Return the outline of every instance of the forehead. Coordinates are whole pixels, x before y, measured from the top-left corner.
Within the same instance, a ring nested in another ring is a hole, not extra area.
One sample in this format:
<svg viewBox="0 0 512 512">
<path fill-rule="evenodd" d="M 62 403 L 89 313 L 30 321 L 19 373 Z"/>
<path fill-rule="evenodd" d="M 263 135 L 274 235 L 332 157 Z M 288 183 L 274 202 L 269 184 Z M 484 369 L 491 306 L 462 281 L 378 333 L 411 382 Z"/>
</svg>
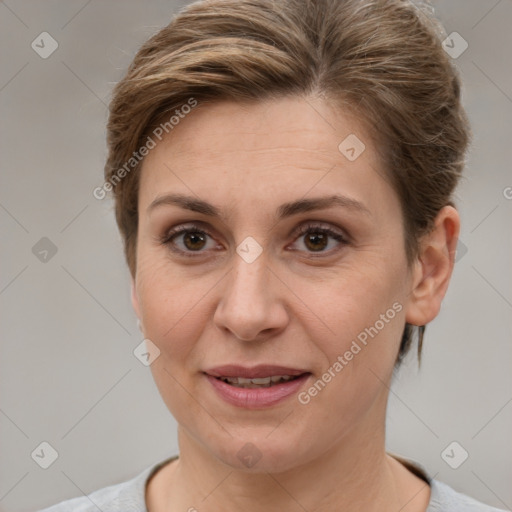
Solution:
<svg viewBox="0 0 512 512">
<path fill-rule="evenodd" d="M 141 207 L 146 206 L 162 193 L 176 191 L 204 197 L 215 197 L 228 208 L 233 208 L 234 203 L 246 200 L 261 208 L 263 198 L 284 200 L 286 196 L 324 193 L 337 191 L 349 195 L 372 200 L 382 200 L 382 196 L 395 194 L 388 183 L 374 145 L 357 117 L 336 110 L 322 100 L 291 97 L 254 103 L 221 102 L 199 105 L 179 122 L 145 158 L 142 171 L 139 201 Z"/>
<path fill-rule="evenodd" d="M 228 101 L 200 104 L 172 128 L 159 146 L 161 150 L 172 144 L 172 155 L 179 158 L 183 153 L 188 160 L 212 154 L 218 157 L 223 153 L 227 159 L 242 150 L 249 151 L 260 150 L 264 151 L 294 149 L 288 156 L 292 157 L 303 151 L 304 156 L 311 156 L 306 152 L 314 150 L 316 158 L 340 156 L 338 146 L 347 136 L 356 134 L 367 146 L 372 144 L 362 126 L 362 120 L 347 112 L 335 111 L 332 106 L 320 99 L 296 97 L 283 97 L 283 98 L 247 103 Z"/>
</svg>

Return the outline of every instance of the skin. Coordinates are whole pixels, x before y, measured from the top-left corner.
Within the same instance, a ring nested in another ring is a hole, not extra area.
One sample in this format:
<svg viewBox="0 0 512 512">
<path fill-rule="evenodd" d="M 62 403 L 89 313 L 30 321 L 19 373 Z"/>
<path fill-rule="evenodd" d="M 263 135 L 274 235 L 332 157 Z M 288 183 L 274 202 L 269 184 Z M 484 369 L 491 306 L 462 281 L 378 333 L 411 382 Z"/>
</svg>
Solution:
<svg viewBox="0 0 512 512">
<path fill-rule="evenodd" d="M 160 470 L 148 485 L 146 499 L 150 512 L 177 510 L 311 511 L 346 510 L 426 511 L 431 488 L 385 452 L 385 416 L 391 376 L 405 322 L 421 326 L 436 318 L 450 279 L 460 221 L 456 210 L 448 205 L 440 211 L 433 231 L 422 240 L 420 255 L 411 267 L 407 267 L 400 200 L 387 180 L 375 146 L 357 119 L 335 110 L 323 99 L 294 97 L 251 104 L 223 102 L 199 106 L 147 155 L 141 172 L 136 272 L 132 284 L 132 302 L 145 334 L 161 351 L 150 367 L 163 400 L 178 423 L 179 459 Z M 201 371 L 225 363 L 253 366 L 264 362 L 305 369 L 314 374 L 302 390 L 312 385 L 349 347 L 358 334 L 378 320 L 396 302 L 403 308 L 306 406 L 294 396 L 267 409 L 247 410 L 223 402 Z M 281 204 L 299 199 L 331 195 L 336 192 L 365 204 L 368 214 L 338 206 L 277 220 L 273 214 Z M 219 208 L 224 216 L 220 219 L 182 209 L 175 205 L 161 205 L 148 211 L 151 202 L 168 193 L 181 193 L 206 200 Z M 349 236 L 346 244 L 329 237 L 327 246 L 318 253 L 305 235 L 293 236 L 293 229 L 311 220 Z M 196 222 L 208 233 L 204 242 L 194 245 L 182 234 L 173 239 L 175 247 L 196 256 L 182 256 L 160 241 L 171 228 Z M 353 163 L 338 151 L 338 144 L 353 132 L 367 147 Z M 256 260 L 247 264 L 235 249 L 249 235 L 264 249 Z M 253 443 L 262 458 L 250 469 L 236 456 L 245 443 Z"/>
</svg>

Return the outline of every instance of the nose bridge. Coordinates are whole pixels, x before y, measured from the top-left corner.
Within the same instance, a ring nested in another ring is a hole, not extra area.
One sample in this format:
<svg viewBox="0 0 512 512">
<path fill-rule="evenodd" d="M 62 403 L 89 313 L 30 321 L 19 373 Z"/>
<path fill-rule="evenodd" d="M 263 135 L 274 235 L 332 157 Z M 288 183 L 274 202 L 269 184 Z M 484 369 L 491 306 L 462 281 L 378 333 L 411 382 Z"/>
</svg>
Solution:
<svg viewBox="0 0 512 512">
<path fill-rule="evenodd" d="M 230 330 L 238 339 L 249 340 L 256 339 L 261 332 L 283 327 L 286 323 L 286 312 L 277 293 L 272 273 L 268 267 L 268 260 L 265 253 L 261 252 L 253 260 L 254 252 L 251 258 L 244 257 L 253 250 L 249 244 L 249 251 L 238 254 L 240 248 L 245 248 L 242 242 L 237 249 L 237 253 L 234 257 L 232 270 L 227 274 L 227 284 L 223 291 L 216 311 L 214 320 L 220 328 Z"/>
<path fill-rule="evenodd" d="M 236 254 L 233 255 L 232 263 L 233 267 L 229 277 L 230 283 L 230 293 L 234 293 L 239 301 L 250 300 L 253 294 L 260 295 L 264 293 L 265 284 L 268 280 L 268 271 L 269 255 L 268 248 L 264 248 L 264 242 L 259 236 L 257 241 L 253 236 L 246 236 L 236 246 Z M 257 297 L 252 297 L 252 300 L 257 300 Z"/>
<path fill-rule="evenodd" d="M 251 304 L 256 308 L 261 307 L 268 303 L 269 295 L 267 295 L 269 283 L 268 275 L 269 271 L 267 264 L 268 262 L 266 256 L 261 254 L 253 259 L 244 259 L 238 252 L 243 246 L 241 243 L 237 251 L 237 255 L 233 259 L 233 269 L 229 278 L 230 282 L 230 289 L 227 293 L 226 298 L 236 300 L 239 306 L 247 306 Z"/>
</svg>

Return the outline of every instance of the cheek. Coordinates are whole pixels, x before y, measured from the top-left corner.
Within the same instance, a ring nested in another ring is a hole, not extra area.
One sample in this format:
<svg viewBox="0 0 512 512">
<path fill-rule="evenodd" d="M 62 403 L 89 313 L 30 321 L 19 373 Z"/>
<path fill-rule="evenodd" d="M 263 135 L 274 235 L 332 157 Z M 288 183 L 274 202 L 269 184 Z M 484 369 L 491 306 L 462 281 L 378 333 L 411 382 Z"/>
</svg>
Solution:
<svg viewBox="0 0 512 512">
<path fill-rule="evenodd" d="M 195 342 L 200 336 L 206 322 L 212 317 L 213 313 L 208 311 L 208 292 L 218 280 L 209 275 L 199 279 L 193 279 L 177 266 L 169 264 L 168 260 L 146 257 L 139 260 L 137 271 L 137 286 L 140 308 L 146 335 L 161 350 L 161 356 L 155 362 L 168 368 L 171 364 L 175 365 L 186 358 L 187 354 L 194 348 Z"/>
<path fill-rule="evenodd" d="M 323 352 L 323 366 L 318 370 L 317 378 L 301 397 L 301 404 L 309 403 L 311 407 L 310 411 L 329 424 L 340 435 L 360 420 L 376 401 L 387 393 L 386 385 L 393 370 L 405 319 L 403 300 L 398 289 L 391 279 L 378 281 L 367 276 L 363 281 L 354 273 L 353 280 L 347 279 L 344 284 L 355 286 L 344 290 L 337 287 L 325 288 L 324 293 L 318 290 L 312 297 L 311 304 L 317 304 L 319 315 L 329 325 L 329 331 L 320 327 L 309 330 L 311 338 L 315 340 L 316 348 Z M 304 411 L 308 410 L 306 405 Z"/>
<path fill-rule="evenodd" d="M 205 322 L 208 317 L 204 309 L 207 303 L 205 295 L 210 285 L 203 281 L 188 280 L 180 270 L 166 261 L 160 261 L 148 257 L 139 259 L 137 271 L 137 287 L 145 337 L 151 340 L 160 349 L 160 354 L 150 367 L 153 377 L 164 403 L 179 422 L 188 423 L 190 414 L 200 414 L 195 402 L 186 390 L 193 389 L 190 379 L 191 373 L 197 371 L 197 367 L 192 362 L 196 359 L 190 356 L 196 346 L 196 340 L 200 338 Z"/>
<path fill-rule="evenodd" d="M 347 398 L 355 392 L 359 394 L 369 392 L 373 384 L 380 385 L 377 376 L 384 380 L 392 371 L 398 350 L 405 321 L 404 295 L 404 272 L 399 262 L 379 261 L 375 257 L 372 264 L 365 264 L 360 267 L 353 266 L 323 283 L 317 283 L 315 287 L 310 283 L 302 283 L 296 294 L 308 297 L 308 302 L 317 316 L 317 320 L 311 318 L 302 326 L 309 332 L 309 337 L 323 354 L 324 367 L 319 369 L 321 374 L 331 368 L 330 374 L 337 375 L 331 380 L 338 383 L 328 386 L 337 389 L 339 394 Z"/>
</svg>

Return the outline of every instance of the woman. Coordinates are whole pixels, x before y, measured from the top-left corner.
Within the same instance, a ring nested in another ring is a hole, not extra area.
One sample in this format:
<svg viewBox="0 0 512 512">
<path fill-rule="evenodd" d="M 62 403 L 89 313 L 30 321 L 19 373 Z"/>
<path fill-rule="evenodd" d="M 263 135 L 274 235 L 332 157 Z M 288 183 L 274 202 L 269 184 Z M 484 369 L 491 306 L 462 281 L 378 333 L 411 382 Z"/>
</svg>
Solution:
<svg viewBox="0 0 512 512">
<path fill-rule="evenodd" d="M 385 452 L 385 416 L 391 375 L 410 347 L 416 328 L 419 357 L 425 325 L 437 316 L 452 273 L 460 220 L 451 198 L 462 169 L 471 133 L 460 100 L 460 81 L 440 43 L 435 22 L 406 0 L 213 0 L 191 4 L 140 49 L 123 80 L 115 87 L 108 126 L 109 153 L 103 186 L 94 191 L 97 198 L 112 190 L 132 283 L 132 302 L 146 340 L 146 357 L 164 402 L 177 421 L 180 454 L 149 468 L 131 480 L 52 507 L 46 511 L 93 510 L 111 511 L 346 510 L 423 512 L 494 510 L 431 478 L 420 466 Z"/>
</svg>

